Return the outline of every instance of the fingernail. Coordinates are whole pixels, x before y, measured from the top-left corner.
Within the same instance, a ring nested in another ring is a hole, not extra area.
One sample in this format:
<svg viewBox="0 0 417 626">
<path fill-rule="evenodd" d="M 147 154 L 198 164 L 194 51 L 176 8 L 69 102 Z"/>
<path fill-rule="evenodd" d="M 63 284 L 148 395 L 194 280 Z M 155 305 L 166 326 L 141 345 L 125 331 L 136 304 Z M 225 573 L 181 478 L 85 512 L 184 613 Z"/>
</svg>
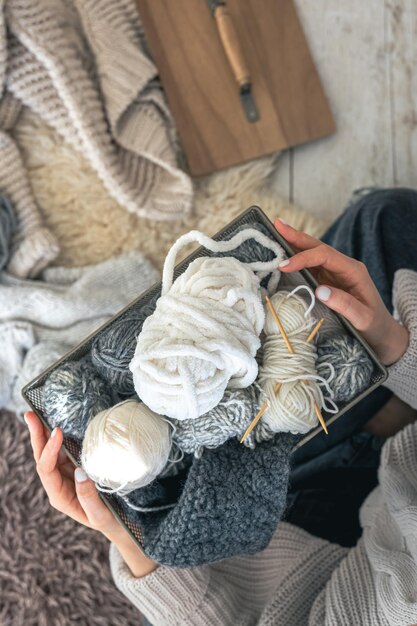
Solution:
<svg viewBox="0 0 417 626">
<path fill-rule="evenodd" d="M 282 224 L 287 225 L 289 224 L 282 218 L 280 216 L 278 219 Z"/>
<path fill-rule="evenodd" d="M 29 423 L 27 417 L 27 412 L 26 414 L 25 412 L 23 417 L 25 422 L 28 427 L 29 425 Z"/>
<path fill-rule="evenodd" d="M 316 294 L 319 300 L 323 301 L 327 301 L 330 298 L 331 294 L 331 290 L 329 287 L 323 286 L 319 286 L 316 291 Z"/>
<path fill-rule="evenodd" d="M 287 258 L 286 260 L 281 261 L 278 266 L 280 268 L 282 268 L 288 266 L 290 262 Z"/>
<path fill-rule="evenodd" d="M 57 427 L 56 427 L 52 430 L 51 434 L 51 438 L 55 437 L 57 433 Z"/>
<path fill-rule="evenodd" d="M 76 468 L 74 473 L 75 479 L 78 483 L 85 482 L 87 479 L 88 481 L 88 477 L 84 470 L 81 468 Z"/>
</svg>

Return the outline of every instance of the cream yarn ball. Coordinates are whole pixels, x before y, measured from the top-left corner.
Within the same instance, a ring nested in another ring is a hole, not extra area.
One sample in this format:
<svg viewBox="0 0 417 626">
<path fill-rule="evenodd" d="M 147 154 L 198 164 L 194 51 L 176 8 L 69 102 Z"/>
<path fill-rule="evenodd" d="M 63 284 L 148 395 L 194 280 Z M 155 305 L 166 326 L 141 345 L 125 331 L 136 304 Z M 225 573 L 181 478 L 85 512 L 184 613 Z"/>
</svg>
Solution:
<svg viewBox="0 0 417 626">
<path fill-rule="evenodd" d="M 337 407 L 332 400 L 333 395 L 326 380 L 316 372 L 317 349 L 314 343 L 308 343 L 307 339 L 313 326 L 316 322 L 311 313 L 315 300 L 311 289 L 303 285 L 290 292 L 283 290 L 278 292 L 271 298 L 271 302 L 282 324 L 294 352 L 290 354 L 284 339 L 270 310 L 266 307 L 266 315 L 264 327 L 265 338 L 263 344 L 263 362 L 260 367 L 258 381 L 269 405 L 262 418 L 265 425 L 274 432 L 306 433 L 317 425 L 316 405 L 330 413 L 337 412 Z M 310 307 L 302 297 L 295 292 L 302 288 L 309 292 L 312 301 Z M 279 391 L 275 393 L 277 383 L 281 384 Z M 324 391 L 329 397 L 325 398 Z"/>
<path fill-rule="evenodd" d="M 134 400 L 127 400 L 97 414 L 90 422 L 86 430 L 82 446 L 81 463 L 88 476 L 97 483 L 102 489 L 124 495 L 151 482 L 162 472 L 168 461 L 171 448 L 171 429 L 166 420 L 152 412 L 147 406 Z"/>
</svg>

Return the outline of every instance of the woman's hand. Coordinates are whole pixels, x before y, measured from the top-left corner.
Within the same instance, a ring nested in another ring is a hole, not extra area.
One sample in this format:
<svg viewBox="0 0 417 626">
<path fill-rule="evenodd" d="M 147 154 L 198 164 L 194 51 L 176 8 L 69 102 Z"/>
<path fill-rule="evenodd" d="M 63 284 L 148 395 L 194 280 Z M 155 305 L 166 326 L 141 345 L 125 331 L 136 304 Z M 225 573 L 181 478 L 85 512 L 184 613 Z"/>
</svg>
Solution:
<svg viewBox="0 0 417 626">
<path fill-rule="evenodd" d="M 343 315 L 364 337 L 384 364 L 389 365 L 397 361 L 407 349 L 409 339 L 408 330 L 394 319 L 385 306 L 364 264 L 343 254 L 314 238 L 293 228 L 281 220 L 276 220 L 275 225 L 278 231 L 298 253 L 280 264 L 279 269 L 286 274 L 308 268 L 319 283 L 316 293 L 317 298 L 331 309 Z"/>
<path fill-rule="evenodd" d="M 63 436 L 61 428 L 55 428 L 50 435 L 34 412 L 27 412 L 24 417 L 28 426 L 37 472 L 51 504 L 54 508 L 75 520 L 75 521 L 100 532 L 116 545 L 135 576 L 140 577 L 156 569 L 157 565 L 142 553 L 132 539 L 101 500 L 94 484 L 80 467 L 74 470 L 73 464 L 62 448 Z"/>
</svg>

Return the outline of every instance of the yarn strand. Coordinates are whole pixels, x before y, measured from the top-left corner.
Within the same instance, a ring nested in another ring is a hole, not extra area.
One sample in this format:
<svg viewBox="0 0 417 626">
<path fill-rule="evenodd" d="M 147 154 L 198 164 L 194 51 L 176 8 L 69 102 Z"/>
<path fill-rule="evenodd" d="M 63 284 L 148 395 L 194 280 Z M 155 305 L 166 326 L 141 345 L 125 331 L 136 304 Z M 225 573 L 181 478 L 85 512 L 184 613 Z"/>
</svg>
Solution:
<svg viewBox="0 0 417 626">
<path fill-rule="evenodd" d="M 278 264 L 284 257 L 284 252 L 281 246 L 276 242 L 258 230 L 253 228 L 248 228 L 239 232 L 228 240 L 224 241 L 217 241 L 199 231 L 194 230 L 181 236 L 174 244 L 169 251 L 166 257 L 164 265 L 162 281 L 162 295 L 166 294 L 170 289 L 173 283 L 174 270 L 178 253 L 182 249 L 187 245 L 191 243 L 198 243 L 207 249 L 212 252 L 228 252 L 233 250 L 249 239 L 253 239 L 260 244 L 274 253 L 277 257 L 269 261 L 255 261 L 253 262 L 244 264 L 255 272 L 270 272 L 276 269 Z"/>
</svg>

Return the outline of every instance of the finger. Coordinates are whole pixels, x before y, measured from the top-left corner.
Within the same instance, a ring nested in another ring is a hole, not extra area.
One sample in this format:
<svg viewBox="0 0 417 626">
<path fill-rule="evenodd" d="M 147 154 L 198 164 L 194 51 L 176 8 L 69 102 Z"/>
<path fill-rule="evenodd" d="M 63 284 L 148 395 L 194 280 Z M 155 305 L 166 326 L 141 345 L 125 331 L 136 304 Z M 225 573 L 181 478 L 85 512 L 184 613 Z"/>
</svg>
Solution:
<svg viewBox="0 0 417 626">
<path fill-rule="evenodd" d="M 90 525 L 97 530 L 107 535 L 119 529 L 119 525 L 110 511 L 105 505 L 98 494 L 96 487 L 93 481 L 89 479 L 83 469 L 77 468 L 74 473 L 76 490 L 78 499 L 88 519 Z"/>
<path fill-rule="evenodd" d="M 38 462 L 37 465 L 38 472 L 43 475 L 47 475 L 53 472 L 57 467 L 59 453 L 63 440 L 63 435 L 60 428 L 54 428 L 50 436 L 43 449 Z"/>
<path fill-rule="evenodd" d="M 44 427 L 42 423 L 35 413 L 31 411 L 25 412 L 24 418 L 29 430 L 31 444 L 35 461 L 37 464 L 47 441 L 47 437 L 46 436 Z"/>
<path fill-rule="evenodd" d="M 318 299 L 331 309 L 344 316 L 357 330 L 362 331 L 368 330 L 372 322 L 372 312 L 367 306 L 345 291 L 334 287 L 320 285 L 316 290 L 316 295 Z"/>
<path fill-rule="evenodd" d="M 300 250 L 310 249 L 319 246 L 322 242 L 319 240 L 314 238 L 307 234 L 292 227 L 285 222 L 281 219 L 277 219 L 274 224 L 279 233 L 294 247 Z"/>
<path fill-rule="evenodd" d="M 324 244 L 321 244 L 313 249 L 305 250 L 285 260 L 279 264 L 279 269 L 285 272 L 292 272 L 299 271 L 303 269 L 315 268 L 319 267 L 350 281 L 353 279 L 357 280 L 361 275 L 362 279 L 365 269 L 363 264 L 339 252 L 331 247 Z"/>
</svg>

